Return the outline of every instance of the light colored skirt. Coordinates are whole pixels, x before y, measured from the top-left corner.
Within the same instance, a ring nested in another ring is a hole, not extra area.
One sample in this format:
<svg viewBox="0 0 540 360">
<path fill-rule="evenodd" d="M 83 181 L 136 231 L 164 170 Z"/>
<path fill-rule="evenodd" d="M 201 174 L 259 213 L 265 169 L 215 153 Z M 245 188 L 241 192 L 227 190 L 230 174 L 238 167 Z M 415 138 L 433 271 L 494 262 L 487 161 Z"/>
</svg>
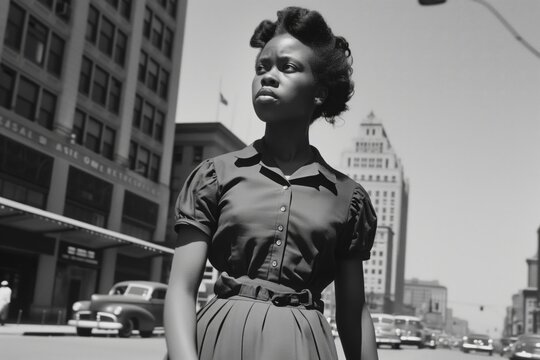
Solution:
<svg viewBox="0 0 540 360">
<path fill-rule="evenodd" d="M 215 297 L 204 307 L 200 310 L 197 316 L 197 336 L 199 359 L 204 360 L 284 360 L 288 359 L 303 360 L 337 360 L 337 354 L 330 326 L 321 312 L 301 306 L 276 306 L 270 302 L 248 298 L 236 295 L 225 299 Z"/>
</svg>

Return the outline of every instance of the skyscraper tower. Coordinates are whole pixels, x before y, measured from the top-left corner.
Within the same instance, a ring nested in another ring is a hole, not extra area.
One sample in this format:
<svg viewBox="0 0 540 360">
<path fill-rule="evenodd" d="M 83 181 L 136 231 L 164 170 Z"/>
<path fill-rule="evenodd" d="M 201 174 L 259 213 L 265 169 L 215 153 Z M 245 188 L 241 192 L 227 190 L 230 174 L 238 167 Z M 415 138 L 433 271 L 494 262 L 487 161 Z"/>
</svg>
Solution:
<svg viewBox="0 0 540 360">
<path fill-rule="evenodd" d="M 371 259 L 364 264 L 364 272 L 367 302 L 381 303 L 381 298 L 388 298 L 392 300 L 393 305 L 384 307 L 386 311 L 401 312 L 403 301 L 404 278 L 409 185 L 404 176 L 404 171 L 400 160 L 392 147 L 382 123 L 372 112 L 361 122 L 358 136 L 354 140 L 353 149 L 343 152 L 341 162 L 342 171 L 359 183 L 367 190 L 370 196 L 378 217 L 378 228 Z"/>
</svg>

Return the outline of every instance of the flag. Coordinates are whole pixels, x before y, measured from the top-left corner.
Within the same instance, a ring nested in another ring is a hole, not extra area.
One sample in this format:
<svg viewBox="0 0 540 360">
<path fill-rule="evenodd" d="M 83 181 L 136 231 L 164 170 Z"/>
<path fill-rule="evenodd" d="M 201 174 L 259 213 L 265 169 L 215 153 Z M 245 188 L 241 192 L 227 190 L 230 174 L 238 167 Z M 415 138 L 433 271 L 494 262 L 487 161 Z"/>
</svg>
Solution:
<svg viewBox="0 0 540 360">
<path fill-rule="evenodd" d="M 228 101 L 227 100 L 221 92 L 220 93 L 220 101 L 222 104 L 227 106 L 228 105 Z"/>
</svg>

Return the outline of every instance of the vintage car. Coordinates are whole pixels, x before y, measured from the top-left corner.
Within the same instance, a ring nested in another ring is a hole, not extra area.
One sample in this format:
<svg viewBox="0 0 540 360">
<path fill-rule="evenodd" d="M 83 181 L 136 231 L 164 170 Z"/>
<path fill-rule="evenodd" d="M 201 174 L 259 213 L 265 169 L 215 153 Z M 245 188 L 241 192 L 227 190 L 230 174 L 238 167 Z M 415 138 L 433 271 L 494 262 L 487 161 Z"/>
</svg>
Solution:
<svg viewBox="0 0 540 360">
<path fill-rule="evenodd" d="M 481 334 L 472 334 L 463 337 L 463 341 L 461 346 L 461 350 L 466 353 L 471 351 L 478 352 L 487 352 L 491 356 L 494 350 L 493 341 L 489 335 Z"/>
<path fill-rule="evenodd" d="M 90 336 L 93 329 L 112 330 L 118 330 L 118 336 L 126 338 L 131 336 L 134 330 L 138 330 L 140 337 L 148 337 L 152 336 L 154 329 L 163 326 L 163 311 L 167 285 L 162 283 L 146 281 L 123 281 L 114 285 L 107 295 L 96 294 L 92 295 L 91 300 L 78 301 L 73 304 L 73 318 L 67 323 L 76 327 L 77 335 L 82 336 Z"/>
<path fill-rule="evenodd" d="M 388 345 L 395 349 L 399 349 L 401 344 L 401 340 L 396 327 L 395 324 L 394 316 L 389 314 L 379 313 L 373 313 L 371 315 L 375 331 L 376 341 L 377 347 L 384 345 Z"/>
<path fill-rule="evenodd" d="M 419 348 L 424 348 L 424 325 L 421 319 L 417 317 L 413 316 L 401 315 L 395 315 L 395 324 L 398 330 L 402 345 L 413 345 Z"/>
<path fill-rule="evenodd" d="M 509 351 L 509 357 L 511 360 L 532 359 L 540 359 L 540 335 L 532 334 L 527 335 L 522 335 L 518 336 L 516 341 L 511 347 Z"/>
</svg>

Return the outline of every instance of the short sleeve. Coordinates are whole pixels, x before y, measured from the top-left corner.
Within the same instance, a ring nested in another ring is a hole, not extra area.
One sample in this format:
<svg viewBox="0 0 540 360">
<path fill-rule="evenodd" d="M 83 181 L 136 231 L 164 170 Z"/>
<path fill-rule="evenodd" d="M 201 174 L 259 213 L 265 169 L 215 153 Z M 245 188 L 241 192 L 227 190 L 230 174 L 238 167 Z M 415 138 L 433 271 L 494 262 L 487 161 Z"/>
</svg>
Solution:
<svg viewBox="0 0 540 360">
<path fill-rule="evenodd" d="M 373 245 L 377 226 L 377 218 L 369 197 L 363 188 L 359 186 L 354 190 L 351 201 L 348 218 L 343 232 L 341 238 L 342 242 L 338 256 L 341 258 L 359 258 L 363 260 L 369 260 L 371 253 L 371 249 Z"/>
<path fill-rule="evenodd" d="M 217 226 L 218 213 L 217 209 L 218 197 L 218 183 L 213 161 L 209 160 L 205 160 L 190 174 L 178 196 L 175 207 L 175 221 L 174 228 L 176 233 L 181 225 L 189 225 L 194 226 L 212 238 Z"/>
</svg>

